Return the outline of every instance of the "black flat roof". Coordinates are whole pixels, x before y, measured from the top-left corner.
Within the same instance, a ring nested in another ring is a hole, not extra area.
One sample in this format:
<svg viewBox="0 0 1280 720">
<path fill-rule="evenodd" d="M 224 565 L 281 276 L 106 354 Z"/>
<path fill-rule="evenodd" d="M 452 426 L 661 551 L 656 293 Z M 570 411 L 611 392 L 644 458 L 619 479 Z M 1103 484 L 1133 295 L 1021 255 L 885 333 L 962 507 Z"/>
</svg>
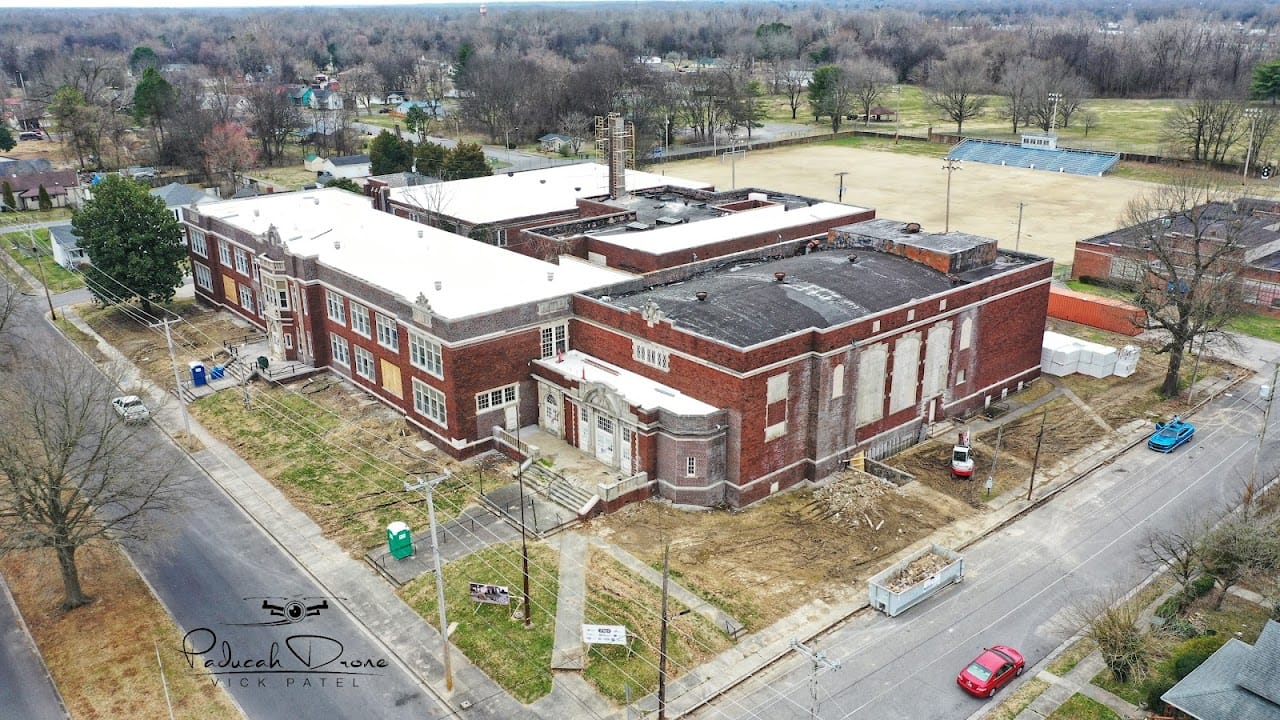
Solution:
<svg viewBox="0 0 1280 720">
<path fill-rule="evenodd" d="M 836 326 L 953 288 L 952 279 L 934 269 L 899 256 L 860 249 L 854 252 L 843 250 L 826 250 L 779 259 L 726 264 L 679 282 L 600 299 L 616 307 L 642 310 L 652 302 L 678 327 L 739 347 L 748 347 L 801 330 Z M 777 282 L 775 272 L 785 272 L 785 281 Z M 706 301 L 698 301 L 697 292 L 707 292 Z"/>
</svg>

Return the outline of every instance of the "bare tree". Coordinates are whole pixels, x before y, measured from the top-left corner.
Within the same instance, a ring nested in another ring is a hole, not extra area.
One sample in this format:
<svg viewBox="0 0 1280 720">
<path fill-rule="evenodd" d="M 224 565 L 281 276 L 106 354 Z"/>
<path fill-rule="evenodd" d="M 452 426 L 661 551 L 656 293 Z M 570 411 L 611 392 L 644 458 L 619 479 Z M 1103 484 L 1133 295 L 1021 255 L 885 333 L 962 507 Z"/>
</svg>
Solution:
<svg viewBox="0 0 1280 720">
<path fill-rule="evenodd" d="M 261 149 L 260 158 L 267 166 L 274 165 L 284 158 L 284 145 L 290 134 L 301 127 L 302 121 L 299 108 L 291 104 L 288 95 L 281 89 L 265 82 L 254 86 L 247 96 L 252 109 L 249 126 L 258 140 Z"/>
<path fill-rule="evenodd" d="M 925 97 L 928 102 L 938 108 L 947 117 L 957 124 L 957 133 L 963 133 L 963 122 L 981 115 L 989 100 L 983 93 L 986 87 L 986 82 L 982 57 L 975 51 L 959 51 L 931 67 L 926 85 Z"/>
<path fill-rule="evenodd" d="M 1207 532 L 1206 524 L 1198 517 L 1188 513 L 1177 526 L 1167 530 L 1152 530 L 1147 533 L 1139 550 L 1140 557 L 1144 564 L 1155 569 L 1162 569 L 1168 571 L 1181 587 L 1185 588 L 1201 569 L 1198 553 L 1201 544 Z"/>
<path fill-rule="evenodd" d="M 804 102 L 806 95 L 806 89 L 811 73 L 798 61 L 789 61 L 784 64 L 780 79 L 780 87 L 787 100 L 792 113 L 791 117 L 794 121 L 797 117 L 798 109 Z"/>
<path fill-rule="evenodd" d="M 340 74 L 342 87 L 351 100 L 358 115 L 360 107 L 364 107 L 366 114 L 371 114 L 371 102 L 373 97 L 381 94 L 383 79 L 371 65 L 361 65 L 346 71 Z"/>
<path fill-rule="evenodd" d="M 865 127 L 869 123 L 872 109 L 881 99 L 887 88 L 893 83 L 894 77 L 892 69 L 880 62 L 866 58 L 860 58 L 845 65 L 851 91 L 850 103 L 861 110 Z"/>
<path fill-rule="evenodd" d="M 7 378 L 1 390 L 5 432 L 0 434 L 0 552 L 45 548 L 55 552 L 64 588 L 63 608 L 71 609 L 91 602 L 82 587 L 75 553 L 88 542 L 103 539 L 118 541 L 143 539 L 156 530 L 155 516 L 178 508 L 185 490 L 175 476 L 173 464 L 155 449 L 154 434 L 122 420 L 110 408 L 111 385 L 86 367 L 83 359 L 69 351 L 53 352 Z"/>
<path fill-rule="evenodd" d="M 1203 568 L 1216 578 L 1219 589 L 1214 605 L 1214 609 L 1219 609 L 1230 589 L 1242 581 L 1266 573 L 1273 573 L 1280 569 L 1280 529 L 1274 519 L 1266 519 L 1244 514 L 1235 514 L 1228 517 L 1207 533 L 1200 544 L 1198 552 Z"/>
<path fill-rule="evenodd" d="M 1135 290 L 1134 303 L 1145 312 L 1145 329 L 1164 330 L 1168 337 L 1157 352 L 1170 354 L 1160 393 L 1166 397 L 1177 395 L 1182 358 L 1194 340 L 1221 334 L 1228 322 L 1246 310 L 1241 273 L 1245 264 L 1243 238 L 1248 211 L 1232 202 L 1236 198 L 1209 180 L 1186 179 L 1155 189 L 1129 203 L 1121 219 L 1128 236 L 1127 257 L 1118 257 L 1116 261 L 1127 264 Z"/>
<path fill-rule="evenodd" d="M 1134 600 L 1120 600 L 1115 592 L 1091 597 L 1069 608 L 1067 614 L 1067 621 L 1081 627 L 1083 635 L 1096 643 L 1108 668 L 1117 681 L 1123 683 L 1144 677 L 1148 670 L 1155 651 L 1152 634 L 1141 621 L 1141 609 Z"/>
<path fill-rule="evenodd" d="M 1196 97 L 1172 110 L 1163 120 L 1163 131 L 1166 142 L 1185 153 L 1193 161 L 1223 162 L 1227 154 L 1247 130 L 1248 122 L 1241 123 L 1244 108 L 1238 100 L 1224 96 L 1218 89 L 1203 85 L 1195 91 Z"/>
</svg>

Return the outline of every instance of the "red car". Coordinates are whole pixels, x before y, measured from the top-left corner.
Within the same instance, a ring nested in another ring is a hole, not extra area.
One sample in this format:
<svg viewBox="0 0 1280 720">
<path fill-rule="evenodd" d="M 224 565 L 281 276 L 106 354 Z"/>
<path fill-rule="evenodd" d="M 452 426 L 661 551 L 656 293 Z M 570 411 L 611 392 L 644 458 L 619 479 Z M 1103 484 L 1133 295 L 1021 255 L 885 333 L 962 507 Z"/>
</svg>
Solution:
<svg viewBox="0 0 1280 720">
<path fill-rule="evenodd" d="M 998 690 L 1024 671 L 1025 663 L 1023 656 L 1012 648 L 1000 644 L 986 649 L 957 675 L 957 684 L 966 691 L 977 697 L 992 697 Z"/>
</svg>

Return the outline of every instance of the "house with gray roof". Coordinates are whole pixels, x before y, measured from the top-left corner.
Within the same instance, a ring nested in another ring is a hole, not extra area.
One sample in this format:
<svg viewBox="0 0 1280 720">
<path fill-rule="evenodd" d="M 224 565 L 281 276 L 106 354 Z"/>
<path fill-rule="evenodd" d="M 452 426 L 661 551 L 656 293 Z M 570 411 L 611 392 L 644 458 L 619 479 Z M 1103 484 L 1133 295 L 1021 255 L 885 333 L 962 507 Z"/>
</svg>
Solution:
<svg viewBox="0 0 1280 720">
<path fill-rule="evenodd" d="M 1196 720 L 1275 720 L 1280 717 L 1280 623 L 1268 620 L 1253 646 L 1233 637 L 1202 664 L 1160 697 L 1164 702 Z"/>
<path fill-rule="evenodd" d="M 90 260 L 85 250 L 78 245 L 79 238 L 70 223 L 49 226 L 48 230 L 50 234 L 52 250 L 55 262 L 69 270 L 75 271 L 83 265 L 89 264 Z"/>
<path fill-rule="evenodd" d="M 180 209 L 199 202 L 205 202 L 219 200 L 218 196 L 206 190 L 189 186 L 174 182 L 159 188 L 151 189 L 150 194 L 161 198 L 165 203 L 166 207 L 173 215 L 176 220 L 181 221 Z"/>
</svg>

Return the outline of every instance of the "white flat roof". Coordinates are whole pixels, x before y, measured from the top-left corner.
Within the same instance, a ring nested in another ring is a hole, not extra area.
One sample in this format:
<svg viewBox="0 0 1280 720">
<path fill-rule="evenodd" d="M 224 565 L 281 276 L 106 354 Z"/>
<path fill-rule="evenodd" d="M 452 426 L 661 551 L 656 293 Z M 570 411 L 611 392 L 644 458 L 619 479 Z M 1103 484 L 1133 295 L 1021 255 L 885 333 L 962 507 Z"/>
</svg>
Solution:
<svg viewBox="0 0 1280 720">
<path fill-rule="evenodd" d="M 707 415 L 717 411 L 716 407 L 686 395 L 666 385 L 600 360 L 576 350 L 570 350 L 560 357 L 533 361 L 569 379 L 599 383 L 608 386 L 633 405 L 645 410 L 661 408 L 680 415 Z"/>
<path fill-rule="evenodd" d="M 319 263 L 392 292 L 413 303 L 421 292 L 428 299 L 435 314 L 447 318 L 461 318 L 516 305 L 564 296 L 627 279 L 633 275 L 570 257 L 562 257 L 559 266 L 372 209 L 367 198 L 344 190 L 332 188 L 225 201 L 197 208 L 202 215 L 218 218 L 248 232 L 262 236 L 273 224 L 291 253 L 302 256 L 317 255 Z"/>
<path fill-rule="evenodd" d="M 576 199 L 608 195 L 608 167 L 597 163 L 579 163 L 529 171 L 506 173 L 428 185 L 392 189 L 389 196 L 393 201 L 414 205 L 473 224 L 492 223 L 576 209 Z M 633 170 L 626 170 L 626 190 L 633 192 L 669 185 L 683 188 L 710 189 L 711 185 L 703 182 Z"/>
<path fill-rule="evenodd" d="M 809 206 L 788 210 L 781 204 L 768 205 L 735 212 L 719 217 L 634 232 L 614 232 L 588 235 L 606 243 L 647 253 L 658 254 L 689 249 L 756 234 L 774 232 L 801 225 L 828 220 L 867 210 L 856 206 L 822 202 Z"/>
</svg>

